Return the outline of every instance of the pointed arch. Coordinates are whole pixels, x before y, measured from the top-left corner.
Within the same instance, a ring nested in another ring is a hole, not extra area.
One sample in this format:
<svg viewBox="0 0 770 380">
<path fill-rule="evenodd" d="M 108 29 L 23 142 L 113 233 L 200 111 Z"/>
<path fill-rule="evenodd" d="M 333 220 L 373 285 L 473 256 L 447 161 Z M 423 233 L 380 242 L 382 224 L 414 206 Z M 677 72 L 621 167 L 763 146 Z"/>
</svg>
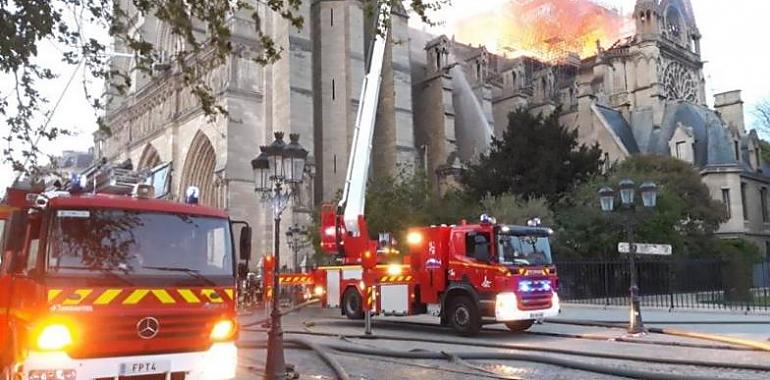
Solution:
<svg viewBox="0 0 770 380">
<path fill-rule="evenodd" d="M 139 170 L 150 169 L 159 165 L 161 162 L 160 156 L 155 148 L 152 144 L 147 144 L 144 149 L 142 153 L 138 162 L 137 169 Z"/>
<path fill-rule="evenodd" d="M 208 137 L 200 131 L 198 131 L 191 144 L 186 157 L 182 174 L 179 191 L 180 199 L 185 196 L 186 189 L 190 186 L 197 186 L 200 190 L 200 204 L 215 207 L 219 207 L 218 187 L 216 184 L 214 171 L 216 163 L 216 154 L 212 144 Z"/>
</svg>

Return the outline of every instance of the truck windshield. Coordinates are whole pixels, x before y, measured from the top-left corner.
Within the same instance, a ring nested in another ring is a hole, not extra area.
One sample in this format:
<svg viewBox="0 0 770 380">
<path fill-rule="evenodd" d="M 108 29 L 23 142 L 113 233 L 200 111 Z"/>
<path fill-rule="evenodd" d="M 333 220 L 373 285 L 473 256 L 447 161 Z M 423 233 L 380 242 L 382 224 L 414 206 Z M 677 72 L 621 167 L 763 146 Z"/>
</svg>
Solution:
<svg viewBox="0 0 770 380">
<path fill-rule="evenodd" d="M 54 216 L 49 243 L 47 266 L 49 273 L 81 272 L 85 270 L 98 272 L 111 271 L 128 275 L 178 276 L 182 273 L 202 275 L 233 275 L 233 263 L 230 226 L 228 220 L 216 218 L 191 216 L 179 214 L 103 209 L 84 210 L 58 210 Z"/>
<path fill-rule="evenodd" d="M 549 241 L 547 237 L 518 236 L 502 234 L 498 236 L 498 245 L 499 259 L 501 264 L 530 266 L 551 265 L 552 261 Z"/>
</svg>

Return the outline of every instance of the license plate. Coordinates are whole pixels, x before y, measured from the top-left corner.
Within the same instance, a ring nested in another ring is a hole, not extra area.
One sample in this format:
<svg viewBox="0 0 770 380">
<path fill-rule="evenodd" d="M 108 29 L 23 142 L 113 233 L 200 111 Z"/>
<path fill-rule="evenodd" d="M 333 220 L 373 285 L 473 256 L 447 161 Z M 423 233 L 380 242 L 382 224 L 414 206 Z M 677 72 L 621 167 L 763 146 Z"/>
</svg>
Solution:
<svg viewBox="0 0 770 380">
<path fill-rule="evenodd" d="M 142 362 L 122 363 L 120 366 L 120 375 L 125 376 L 166 373 L 170 371 L 170 362 L 166 361 L 144 361 Z"/>
<path fill-rule="evenodd" d="M 529 315 L 530 319 L 540 319 L 544 318 L 544 313 L 540 312 L 542 313 L 530 313 Z"/>
</svg>

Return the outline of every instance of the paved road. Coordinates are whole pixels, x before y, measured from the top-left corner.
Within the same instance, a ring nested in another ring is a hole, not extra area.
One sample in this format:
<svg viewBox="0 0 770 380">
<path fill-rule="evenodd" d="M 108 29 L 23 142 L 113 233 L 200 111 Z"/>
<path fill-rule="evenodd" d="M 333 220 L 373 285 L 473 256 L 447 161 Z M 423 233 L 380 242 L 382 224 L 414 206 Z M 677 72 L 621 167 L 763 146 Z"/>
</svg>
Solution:
<svg viewBox="0 0 770 380">
<path fill-rule="evenodd" d="M 432 343 L 386 340 L 341 339 L 337 337 L 304 335 L 299 333 L 329 333 L 339 335 L 354 336 L 363 333 L 363 323 L 343 319 L 336 310 L 323 310 L 316 307 L 310 307 L 284 318 L 284 327 L 287 338 L 300 337 L 318 343 L 328 343 L 406 351 L 418 349 L 439 352 L 517 352 L 611 366 L 615 368 L 642 369 L 662 374 L 677 374 L 719 379 L 770 379 L 770 372 L 713 368 L 599 358 L 594 355 L 625 354 L 654 359 L 685 358 L 716 362 L 770 365 L 770 353 L 752 351 L 705 348 L 716 343 L 654 334 L 637 340 L 617 341 L 625 336 L 623 329 L 614 329 L 554 324 L 535 325 L 529 333 L 512 334 L 499 325 L 489 325 L 477 338 L 462 338 L 439 326 L 435 318 L 423 316 L 404 318 L 375 318 L 374 334 L 411 338 L 442 340 L 447 343 Z M 453 362 L 442 360 L 413 360 L 336 353 L 332 354 L 354 379 L 475 379 L 494 378 L 551 379 L 614 379 L 619 377 L 526 361 L 481 361 Z M 294 364 L 304 379 L 334 379 L 333 373 L 310 351 L 286 349 L 287 362 Z M 611 310 L 566 306 L 561 318 L 613 320 L 622 320 L 628 314 L 621 308 Z M 262 350 L 241 350 L 239 379 L 260 379 L 266 352 Z M 755 325 L 749 331 L 738 325 L 693 325 L 705 330 L 743 336 L 762 330 L 767 335 L 767 326 Z M 584 351 L 595 356 L 569 356 L 553 353 L 538 353 L 532 348 L 553 348 Z M 696 320 L 696 315 L 667 315 L 649 312 L 644 317 L 664 321 Z M 265 332 L 243 331 L 241 341 L 262 341 L 267 338 Z M 738 315 L 730 315 L 729 319 L 761 320 Z M 728 316 L 713 316 L 702 318 L 726 321 Z M 493 344 L 497 347 L 475 347 L 474 343 Z M 242 323 L 254 320 L 257 316 L 244 316 Z M 500 345 L 517 345 L 517 349 L 500 347 Z M 691 330 L 690 326 L 674 325 L 680 329 Z"/>
</svg>

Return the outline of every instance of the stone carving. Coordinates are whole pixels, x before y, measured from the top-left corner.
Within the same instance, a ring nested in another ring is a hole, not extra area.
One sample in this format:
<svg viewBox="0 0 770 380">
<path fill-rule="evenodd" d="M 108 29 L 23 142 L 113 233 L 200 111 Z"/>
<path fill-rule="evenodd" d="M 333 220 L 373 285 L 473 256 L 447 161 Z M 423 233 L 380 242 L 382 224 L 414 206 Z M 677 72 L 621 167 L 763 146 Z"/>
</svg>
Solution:
<svg viewBox="0 0 770 380">
<path fill-rule="evenodd" d="M 671 62 L 666 67 L 663 76 L 664 93 L 668 100 L 679 100 L 696 103 L 697 97 L 696 84 L 692 74 L 688 69 L 678 62 Z"/>
</svg>

